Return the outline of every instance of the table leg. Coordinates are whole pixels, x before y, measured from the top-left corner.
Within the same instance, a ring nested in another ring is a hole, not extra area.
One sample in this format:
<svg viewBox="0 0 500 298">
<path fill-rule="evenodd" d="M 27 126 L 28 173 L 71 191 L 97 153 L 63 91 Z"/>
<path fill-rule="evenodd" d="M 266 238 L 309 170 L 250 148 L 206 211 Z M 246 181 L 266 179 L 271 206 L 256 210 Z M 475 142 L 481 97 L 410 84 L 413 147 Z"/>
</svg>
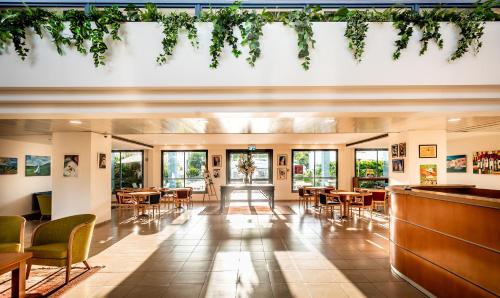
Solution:
<svg viewBox="0 0 500 298">
<path fill-rule="evenodd" d="M 220 213 L 222 214 L 224 210 L 225 200 L 225 190 L 221 190 L 221 194 L 220 207 Z"/>
<path fill-rule="evenodd" d="M 14 298 L 21 298 L 25 297 L 25 293 L 26 271 L 26 263 L 27 262 L 23 261 L 19 263 L 19 267 L 13 270 L 12 273 L 12 281 L 11 296 Z"/>
</svg>

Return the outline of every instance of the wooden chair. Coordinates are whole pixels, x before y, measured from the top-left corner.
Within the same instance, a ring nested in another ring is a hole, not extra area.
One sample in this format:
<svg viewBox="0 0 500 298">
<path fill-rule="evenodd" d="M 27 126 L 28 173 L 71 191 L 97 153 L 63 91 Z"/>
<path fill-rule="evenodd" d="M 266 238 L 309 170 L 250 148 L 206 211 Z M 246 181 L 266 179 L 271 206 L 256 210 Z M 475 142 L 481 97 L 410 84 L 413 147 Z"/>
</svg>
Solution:
<svg viewBox="0 0 500 298">
<path fill-rule="evenodd" d="M 25 225 L 26 221 L 24 217 L 18 216 L 0 216 L 0 253 L 19 253 L 24 251 L 24 237 Z"/>
<path fill-rule="evenodd" d="M 352 213 L 354 208 L 358 208 L 358 214 L 361 218 L 361 210 L 364 209 L 368 209 L 370 212 L 370 218 L 372 218 L 372 194 L 370 193 L 366 193 L 366 194 L 362 192 L 361 195 L 355 196 L 353 200 L 349 205 L 350 211 L 352 215 Z"/>
<path fill-rule="evenodd" d="M 301 203 L 303 203 L 305 208 L 309 207 L 308 206 L 308 203 L 313 197 L 314 196 L 303 187 L 299 187 L 298 189 L 299 197 L 299 207 Z"/>
<path fill-rule="evenodd" d="M 169 190 L 168 188 L 164 188 L 160 190 L 161 196 L 161 203 L 164 203 L 166 208 L 165 209 L 169 208 L 170 207 L 170 203 L 174 204 L 174 200 L 175 192 L 174 190 Z"/>
<path fill-rule="evenodd" d="M 118 208 L 126 208 L 124 209 L 131 208 L 135 208 L 137 204 L 136 203 L 136 202 L 131 195 L 125 192 L 121 192 L 121 191 L 116 193 L 117 202 L 118 204 Z"/>
<path fill-rule="evenodd" d="M 373 206 L 372 206 L 376 211 L 376 207 L 379 205 L 381 205 L 383 206 L 384 214 L 387 214 L 387 192 L 388 191 L 380 189 L 382 190 L 373 190 L 371 191 L 373 196 L 373 203 L 372 201 Z"/>
<path fill-rule="evenodd" d="M 191 187 L 185 187 L 189 190 L 188 195 L 188 205 L 189 203 L 192 207 L 193 205 L 193 197 L 192 199 L 193 192 L 193 188 Z"/>
<path fill-rule="evenodd" d="M 335 207 L 339 206 L 339 210 L 340 214 L 342 210 L 342 205 L 340 199 L 340 197 L 333 195 L 335 194 L 324 193 L 320 193 L 319 196 L 319 210 L 320 216 L 323 209 L 330 209 L 332 213 L 332 218 L 334 218 L 335 211 Z"/>
<path fill-rule="evenodd" d="M 140 207 L 144 209 L 144 211 L 149 210 L 147 209 L 152 209 L 153 213 L 153 217 L 155 216 L 155 212 L 156 208 L 158 211 L 158 215 L 162 214 L 161 213 L 160 205 L 161 203 L 161 193 L 159 193 L 155 194 L 149 195 L 147 199 L 139 204 Z"/>
<path fill-rule="evenodd" d="M 189 194 L 190 190 L 186 188 L 182 188 L 180 189 L 176 189 L 174 198 L 174 202 L 176 206 L 176 208 L 183 208 L 182 206 L 183 202 L 186 206 L 186 209 L 189 205 Z"/>
</svg>

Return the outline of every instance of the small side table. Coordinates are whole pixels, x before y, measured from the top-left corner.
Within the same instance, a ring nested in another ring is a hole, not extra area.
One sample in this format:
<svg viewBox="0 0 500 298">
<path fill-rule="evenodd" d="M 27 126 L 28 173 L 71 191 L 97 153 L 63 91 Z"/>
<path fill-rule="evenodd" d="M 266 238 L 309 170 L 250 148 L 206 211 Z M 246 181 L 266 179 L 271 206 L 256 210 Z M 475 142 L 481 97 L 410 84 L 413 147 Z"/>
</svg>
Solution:
<svg viewBox="0 0 500 298">
<path fill-rule="evenodd" d="M 6 273 L 10 271 L 12 272 L 12 281 L 11 296 L 14 298 L 21 298 L 25 297 L 26 271 L 26 262 L 32 257 L 32 253 L 0 253 L 0 275 Z"/>
</svg>

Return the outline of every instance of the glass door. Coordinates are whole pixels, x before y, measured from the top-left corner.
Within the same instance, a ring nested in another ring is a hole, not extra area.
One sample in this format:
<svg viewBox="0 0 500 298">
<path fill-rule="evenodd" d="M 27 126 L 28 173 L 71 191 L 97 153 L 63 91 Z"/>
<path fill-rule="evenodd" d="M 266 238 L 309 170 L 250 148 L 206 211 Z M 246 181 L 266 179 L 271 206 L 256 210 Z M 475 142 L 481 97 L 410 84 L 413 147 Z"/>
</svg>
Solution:
<svg viewBox="0 0 500 298">
<path fill-rule="evenodd" d="M 238 161 L 241 154 L 251 154 L 253 157 L 255 163 L 256 169 L 252 176 L 251 183 L 256 184 L 273 184 L 273 169 L 272 167 L 273 151 L 269 149 L 260 149 L 255 151 L 241 150 L 227 150 L 226 154 L 227 160 L 227 184 L 234 184 L 243 183 L 244 175 L 238 172 Z"/>
</svg>

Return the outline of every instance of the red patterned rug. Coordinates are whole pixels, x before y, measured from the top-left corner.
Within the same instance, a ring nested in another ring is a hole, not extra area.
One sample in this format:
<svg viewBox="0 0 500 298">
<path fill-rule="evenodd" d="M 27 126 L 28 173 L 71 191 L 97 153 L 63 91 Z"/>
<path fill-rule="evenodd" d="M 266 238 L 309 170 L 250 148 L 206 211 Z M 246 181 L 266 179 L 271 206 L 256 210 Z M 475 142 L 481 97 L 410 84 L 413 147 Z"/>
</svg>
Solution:
<svg viewBox="0 0 500 298">
<path fill-rule="evenodd" d="M 103 268 L 104 267 L 92 267 L 89 271 L 84 267 L 72 267 L 69 284 L 65 284 L 65 276 L 66 272 L 65 268 L 49 267 L 41 267 L 33 266 L 31 270 L 29 279 L 26 282 L 26 297 L 59 297 L 67 291 Z M 0 276 L 0 298 L 11 297 L 11 273 L 7 273 Z"/>
<path fill-rule="evenodd" d="M 241 215 L 291 215 L 296 214 L 290 207 L 286 206 L 275 206 L 274 210 L 267 206 L 230 206 L 225 208 L 223 214 L 234 215 L 238 214 Z M 207 206 L 199 215 L 219 215 L 220 211 L 218 206 Z"/>
</svg>

